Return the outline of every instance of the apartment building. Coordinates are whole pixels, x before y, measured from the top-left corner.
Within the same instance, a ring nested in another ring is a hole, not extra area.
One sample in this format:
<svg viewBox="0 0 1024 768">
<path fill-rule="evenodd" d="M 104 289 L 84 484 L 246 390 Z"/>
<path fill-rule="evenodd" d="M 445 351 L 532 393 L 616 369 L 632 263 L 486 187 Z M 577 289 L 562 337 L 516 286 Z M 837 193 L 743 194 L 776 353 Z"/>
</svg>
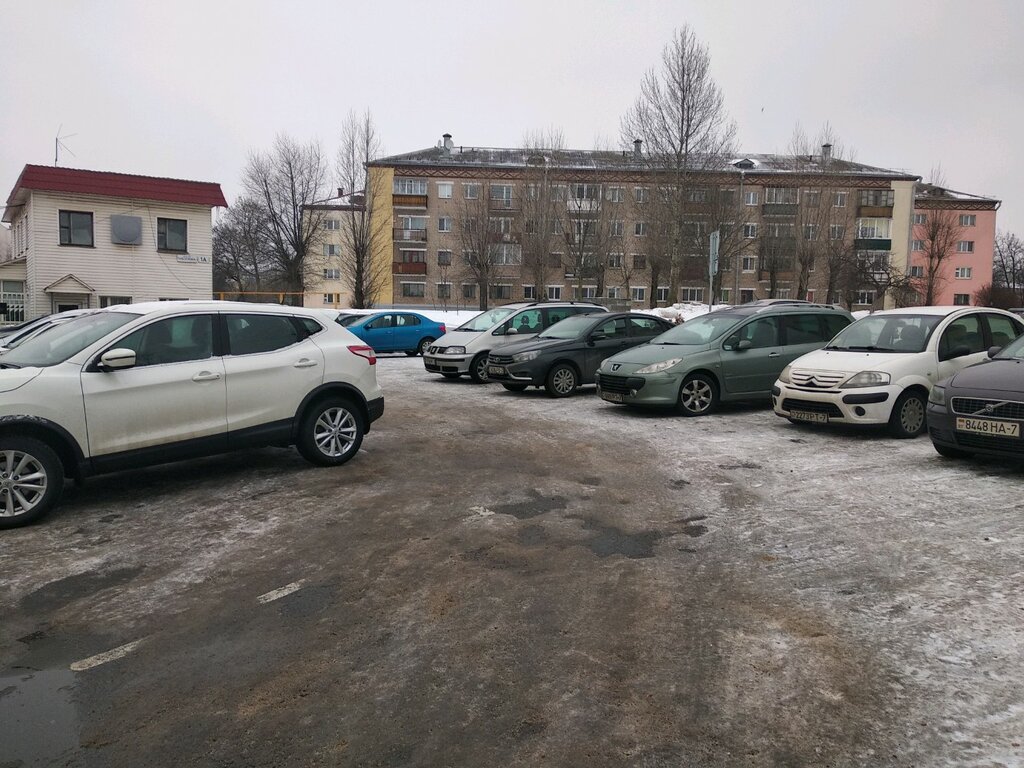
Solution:
<svg viewBox="0 0 1024 768">
<path fill-rule="evenodd" d="M 0 302 L 6 310 L 0 322 L 14 322 L 65 310 L 162 299 L 210 299 L 212 290 L 212 207 L 227 207 L 219 184 L 26 164 L 7 199 L 2 221 L 11 225 L 12 243 L 11 258 L 0 266 Z"/>
<path fill-rule="evenodd" d="M 967 305 L 975 303 L 975 296 L 979 290 L 992 282 L 996 231 L 996 213 L 1002 201 L 959 192 L 931 184 L 919 184 L 916 190 L 909 269 L 920 302 L 925 302 L 931 287 L 932 305 Z"/>
<path fill-rule="evenodd" d="M 842 301 L 862 310 L 893 302 L 880 275 L 908 269 L 916 176 L 834 158 L 828 144 L 818 154 L 802 156 L 750 154 L 680 173 L 644 153 L 639 140 L 629 152 L 459 147 L 447 133 L 435 147 L 381 159 L 370 164 L 371 178 L 391 191 L 391 203 L 381 215 L 390 217 L 391 241 L 378 258 L 391 260 L 390 280 L 378 303 L 426 306 L 478 306 L 484 290 L 490 304 L 523 299 L 600 299 L 644 307 L 685 301 L 733 303 L 768 297 Z M 719 272 L 712 281 L 708 273 L 710 233 L 719 232 Z"/>
<path fill-rule="evenodd" d="M 351 217 L 365 211 L 363 194 L 359 192 L 346 193 L 339 188 L 337 197 L 305 206 L 302 213 L 309 224 L 320 230 L 315 242 L 315 249 L 306 260 L 305 267 L 303 305 L 309 307 L 339 308 L 352 306 L 353 300 L 351 276 L 348 272 L 352 263 L 350 241 L 352 229 Z"/>
</svg>

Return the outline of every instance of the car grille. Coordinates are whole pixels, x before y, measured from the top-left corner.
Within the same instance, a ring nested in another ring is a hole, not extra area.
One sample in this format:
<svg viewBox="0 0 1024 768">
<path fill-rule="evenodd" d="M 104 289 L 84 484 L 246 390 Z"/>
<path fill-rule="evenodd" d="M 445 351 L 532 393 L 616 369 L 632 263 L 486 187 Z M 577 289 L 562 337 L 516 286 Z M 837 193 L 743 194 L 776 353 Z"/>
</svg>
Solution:
<svg viewBox="0 0 1024 768">
<path fill-rule="evenodd" d="M 488 363 L 496 365 L 509 365 L 513 363 L 513 357 L 509 355 L 495 355 L 491 354 L 488 358 Z"/>
<path fill-rule="evenodd" d="M 957 443 L 964 448 L 971 448 L 1000 451 L 1024 455 L 1024 440 L 958 432 L 956 436 Z"/>
<path fill-rule="evenodd" d="M 602 391 L 624 394 L 628 394 L 632 390 L 639 390 L 644 386 L 645 382 L 644 378 L 636 377 L 612 376 L 611 375 L 601 374 L 599 378 L 599 384 Z"/>
<path fill-rule="evenodd" d="M 824 413 L 833 418 L 842 418 L 843 414 L 839 407 L 832 403 L 811 401 L 792 398 L 785 398 L 782 404 L 782 410 L 789 412 L 794 410 L 818 413 Z"/>
<path fill-rule="evenodd" d="M 992 399 L 954 397 L 950 400 L 952 409 L 956 414 L 984 417 L 994 417 L 1019 420 L 1024 420 L 1024 402 L 1010 402 Z"/>
<path fill-rule="evenodd" d="M 840 383 L 847 378 L 848 374 L 841 372 L 806 370 L 791 370 L 790 379 L 792 386 L 804 389 L 814 390 L 833 389 L 837 388 Z"/>
</svg>

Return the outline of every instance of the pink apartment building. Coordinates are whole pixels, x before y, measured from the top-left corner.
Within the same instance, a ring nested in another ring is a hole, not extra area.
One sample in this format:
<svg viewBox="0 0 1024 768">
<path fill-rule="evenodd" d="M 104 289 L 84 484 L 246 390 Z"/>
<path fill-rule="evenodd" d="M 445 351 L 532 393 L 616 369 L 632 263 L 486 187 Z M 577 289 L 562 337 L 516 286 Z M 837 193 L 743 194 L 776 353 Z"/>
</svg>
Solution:
<svg viewBox="0 0 1024 768">
<path fill-rule="evenodd" d="M 954 191 L 922 182 L 917 186 L 912 227 L 909 269 L 912 277 L 916 279 L 920 302 L 925 300 L 925 284 L 928 273 L 928 252 L 936 249 L 948 254 L 935 270 L 933 305 L 974 305 L 977 291 L 992 282 L 994 249 L 996 230 L 996 213 L 1002 201 Z"/>
</svg>

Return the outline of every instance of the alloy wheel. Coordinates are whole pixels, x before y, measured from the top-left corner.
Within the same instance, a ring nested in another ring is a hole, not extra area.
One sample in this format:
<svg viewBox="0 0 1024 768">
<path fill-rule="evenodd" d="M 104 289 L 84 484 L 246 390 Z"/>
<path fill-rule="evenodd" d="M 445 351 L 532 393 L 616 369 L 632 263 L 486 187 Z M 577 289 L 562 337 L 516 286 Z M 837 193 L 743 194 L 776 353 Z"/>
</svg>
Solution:
<svg viewBox="0 0 1024 768">
<path fill-rule="evenodd" d="M 314 427 L 314 440 L 318 448 L 324 455 L 334 458 L 342 456 L 351 449 L 358 435 L 358 426 L 352 413 L 344 407 L 332 407 L 323 411 L 318 418 Z"/>
<path fill-rule="evenodd" d="M 23 451 L 7 450 L 0 453 L 0 517 L 17 517 L 33 511 L 43 499 L 47 489 L 47 473 L 39 459 Z"/>
</svg>

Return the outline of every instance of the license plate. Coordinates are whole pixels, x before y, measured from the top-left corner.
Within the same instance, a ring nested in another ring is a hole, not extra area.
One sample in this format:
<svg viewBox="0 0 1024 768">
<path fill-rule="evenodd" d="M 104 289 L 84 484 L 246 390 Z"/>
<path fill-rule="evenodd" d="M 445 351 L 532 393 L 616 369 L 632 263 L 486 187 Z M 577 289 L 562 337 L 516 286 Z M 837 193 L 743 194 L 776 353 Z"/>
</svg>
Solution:
<svg viewBox="0 0 1024 768">
<path fill-rule="evenodd" d="M 488 366 L 488 373 L 491 375 L 505 375 L 506 371 L 505 367 L 499 366 Z"/>
<path fill-rule="evenodd" d="M 828 423 L 829 419 L 828 414 L 824 413 L 793 410 L 790 413 L 790 417 L 795 420 L 817 423 Z"/>
<path fill-rule="evenodd" d="M 609 392 L 602 391 L 601 396 L 604 400 L 617 403 L 623 403 L 623 396 L 621 393 Z"/>
<path fill-rule="evenodd" d="M 1016 438 L 1020 437 L 1020 424 L 1016 422 L 1009 422 L 993 420 L 957 417 L 956 422 L 956 431 L 1004 437 L 1011 437 Z"/>
</svg>

